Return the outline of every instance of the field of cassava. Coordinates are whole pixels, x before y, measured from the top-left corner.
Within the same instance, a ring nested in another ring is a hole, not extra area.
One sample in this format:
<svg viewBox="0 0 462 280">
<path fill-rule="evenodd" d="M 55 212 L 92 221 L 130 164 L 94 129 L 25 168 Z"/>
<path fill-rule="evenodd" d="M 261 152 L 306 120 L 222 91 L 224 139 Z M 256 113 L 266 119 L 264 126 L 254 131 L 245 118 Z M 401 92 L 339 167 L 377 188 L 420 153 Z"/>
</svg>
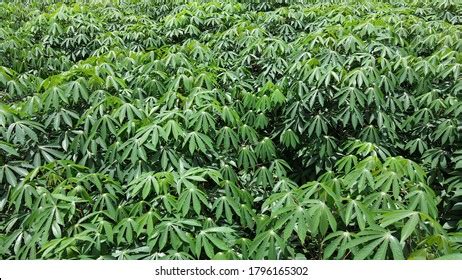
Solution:
<svg viewBox="0 0 462 280">
<path fill-rule="evenodd" d="M 91 1 L 17 0 L 0 2 L 0 259 L 401 259 L 462 259 L 462 2 L 458 0 L 325 0 L 219 1 L 197 0 L 95 0 Z"/>
</svg>

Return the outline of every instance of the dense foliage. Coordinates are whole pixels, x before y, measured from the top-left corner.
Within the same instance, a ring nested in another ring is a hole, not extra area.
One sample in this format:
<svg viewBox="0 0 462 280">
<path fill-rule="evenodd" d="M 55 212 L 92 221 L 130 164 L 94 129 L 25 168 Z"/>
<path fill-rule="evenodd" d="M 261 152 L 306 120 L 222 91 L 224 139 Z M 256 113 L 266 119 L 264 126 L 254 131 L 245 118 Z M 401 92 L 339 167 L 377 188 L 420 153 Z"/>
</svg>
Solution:
<svg viewBox="0 0 462 280">
<path fill-rule="evenodd" d="M 71 259 L 412 259 L 461 258 L 462 249 L 462 2 L 455 0 L 324 1 L 320 0 L 226 1 L 130 0 L 120 1 L 0 1 L 0 259 L 66 258 Z"/>
</svg>

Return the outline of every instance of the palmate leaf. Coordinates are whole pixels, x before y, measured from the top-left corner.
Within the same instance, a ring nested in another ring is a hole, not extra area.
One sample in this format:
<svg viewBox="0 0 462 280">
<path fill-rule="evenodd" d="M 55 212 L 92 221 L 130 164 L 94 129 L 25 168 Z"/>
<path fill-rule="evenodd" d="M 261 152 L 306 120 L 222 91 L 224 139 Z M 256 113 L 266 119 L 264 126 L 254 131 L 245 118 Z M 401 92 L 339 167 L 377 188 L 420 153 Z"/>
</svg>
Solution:
<svg viewBox="0 0 462 280">
<path fill-rule="evenodd" d="M 337 254 L 336 259 L 338 259 L 342 258 L 345 254 L 347 250 L 346 248 L 346 244 L 351 241 L 352 237 L 352 233 L 345 231 L 339 231 L 329 234 L 324 240 L 324 242 L 329 242 L 327 246 L 324 248 L 323 259 L 328 259 L 334 254 L 337 249 Z"/>
<path fill-rule="evenodd" d="M 435 132 L 435 136 L 434 134 L 435 139 L 440 139 L 440 140 L 443 145 L 447 142 L 451 144 L 456 140 L 458 136 L 457 127 L 457 123 L 453 121 L 449 120 L 446 120 L 440 124 Z"/>
<path fill-rule="evenodd" d="M 33 206 L 36 201 L 36 199 L 39 195 L 35 186 L 33 186 L 27 183 L 22 183 L 20 184 L 14 188 L 12 190 L 9 197 L 9 204 L 14 205 L 15 211 L 16 212 L 18 212 L 21 207 L 26 207 L 30 209 L 32 209 Z"/>
<path fill-rule="evenodd" d="M 118 151 L 122 153 L 120 157 L 121 162 L 129 158 L 133 165 L 135 163 L 139 160 L 147 161 L 147 153 L 144 145 L 142 145 L 140 141 L 137 139 L 132 138 L 123 144 L 118 148 Z"/>
<path fill-rule="evenodd" d="M 97 123 L 93 123 L 91 130 L 91 135 L 98 135 L 105 139 L 111 134 L 113 135 L 117 135 L 118 133 L 119 124 L 117 120 L 113 117 L 108 115 L 104 115 L 95 122 Z M 138 138 L 140 137 L 135 137 Z"/>
<path fill-rule="evenodd" d="M 187 134 L 186 134 L 183 145 L 184 147 L 187 143 L 188 144 L 188 148 L 190 153 L 193 154 L 196 150 L 200 150 L 202 153 L 206 154 L 212 152 L 213 152 L 212 140 L 206 135 L 199 132 L 191 132 Z"/>
<path fill-rule="evenodd" d="M 427 150 L 428 146 L 425 141 L 419 138 L 413 140 L 408 142 L 406 145 L 406 150 L 407 148 L 410 152 L 412 154 L 417 151 L 421 154 L 423 154 L 424 151 Z"/>
<path fill-rule="evenodd" d="M 299 139 L 299 138 L 294 131 L 293 132 L 290 128 L 286 130 L 285 130 L 281 133 L 280 140 L 286 147 L 289 147 L 296 148 L 296 147 L 300 140 Z"/>
<path fill-rule="evenodd" d="M 418 212 L 405 210 L 397 210 L 384 214 L 383 217 L 382 222 L 379 226 L 386 227 L 408 217 L 408 221 L 404 225 L 401 232 L 401 238 L 400 242 L 403 242 L 405 240 L 413 233 L 420 221 Z"/>
<path fill-rule="evenodd" d="M 410 160 L 405 159 L 399 155 L 398 157 L 388 157 L 385 161 L 383 167 L 399 174 L 407 176 L 412 181 L 421 183 L 425 182 L 425 173 L 421 166 Z"/>
<path fill-rule="evenodd" d="M 167 213 L 172 213 L 176 212 L 177 206 L 177 197 L 173 195 L 167 194 L 163 195 L 161 195 L 154 198 L 153 201 L 157 203 L 163 207 Z"/>
<path fill-rule="evenodd" d="M 116 222 L 118 214 L 116 209 L 118 200 L 116 195 L 111 193 L 104 193 L 99 196 L 98 197 L 93 207 L 94 209 L 98 209 L 100 211 L 104 211 L 105 214 L 110 218 Z"/>
<path fill-rule="evenodd" d="M 266 258 L 271 260 L 278 259 L 278 254 L 280 253 L 281 249 L 285 247 L 285 243 L 283 239 L 273 230 L 268 230 L 257 235 L 249 249 L 249 256 L 253 256 L 254 259 L 262 259 Z"/>
<path fill-rule="evenodd" d="M 6 183 L 12 186 L 17 186 L 19 181 L 18 179 L 27 175 L 28 173 L 27 168 L 30 167 L 21 162 L 16 162 L 12 161 L 8 163 L 10 164 L 6 164 L 0 167 L 0 183 Z"/>
<path fill-rule="evenodd" d="M 295 205 L 298 200 L 298 197 L 296 192 L 292 190 L 288 191 L 283 191 L 273 194 L 267 199 L 264 202 L 262 206 L 262 212 L 265 212 L 270 209 L 273 211 L 277 211 L 278 209 L 286 207 L 286 206 Z"/>
<path fill-rule="evenodd" d="M 255 174 L 255 183 L 259 186 L 260 186 L 264 189 L 268 188 L 272 188 L 274 185 L 273 174 L 272 174 L 270 169 L 265 166 L 261 166 L 263 167 L 258 168 Z"/>
<path fill-rule="evenodd" d="M 244 124 L 239 127 L 239 137 L 244 141 L 246 141 L 250 143 L 254 143 L 257 142 L 257 134 L 254 128 L 246 124 Z"/>
<path fill-rule="evenodd" d="M 373 215 L 370 210 L 362 202 L 357 200 L 349 199 L 344 208 L 341 214 L 345 223 L 345 225 L 349 225 L 354 219 L 356 220 L 355 224 L 357 224 L 360 230 L 364 230 L 366 227 L 366 225 L 370 225 L 374 224 Z"/>
<path fill-rule="evenodd" d="M 320 115 L 316 115 L 311 123 L 308 127 L 308 136 L 314 135 L 313 134 L 314 132 L 318 139 L 321 135 L 322 134 L 327 134 L 328 132 L 328 122 L 325 118 Z"/>
<path fill-rule="evenodd" d="M 304 206 L 298 205 L 291 205 L 280 208 L 272 213 L 272 215 L 276 221 L 273 229 L 282 231 L 283 238 L 287 241 L 293 232 L 295 232 L 303 245 L 305 241 L 306 237 L 309 230 L 308 226 L 311 222 L 310 216 L 309 209 Z"/>
<path fill-rule="evenodd" d="M 419 230 L 423 225 L 423 221 L 427 221 L 436 233 L 441 233 L 443 229 L 436 221 L 426 214 L 420 212 L 408 210 L 397 210 L 382 214 L 382 217 L 380 227 L 387 227 L 391 225 L 395 226 L 401 224 L 397 222 L 404 222 L 405 218 L 407 220 L 401 228 L 401 237 L 400 242 L 402 243 L 411 236 L 411 235 L 415 230 Z"/>
<path fill-rule="evenodd" d="M 217 140 L 217 145 L 222 146 L 226 149 L 232 148 L 230 147 L 237 148 L 238 146 L 238 142 L 239 140 L 238 135 L 232 128 L 225 126 L 219 130 Z"/>
<path fill-rule="evenodd" d="M 417 188 L 410 191 L 404 198 L 409 199 L 409 203 L 408 208 L 410 210 L 417 210 L 423 213 L 427 214 L 433 218 L 437 218 L 437 211 L 434 192 L 429 187 L 422 184 Z"/>
<path fill-rule="evenodd" d="M 229 247 L 226 242 L 222 239 L 225 234 L 230 234 L 234 232 L 234 230 L 230 228 L 226 227 L 214 227 L 201 230 L 196 237 L 192 247 L 195 254 L 199 259 L 203 249 L 207 256 L 211 259 L 215 257 L 215 250 L 227 251 Z"/>
<path fill-rule="evenodd" d="M 135 105 L 128 103 L 123 103 L 114 113 L 114 118 L 118 118 L 118 119 L 121 124 L 125 120 L 131 121 L 135 120 L 135 117 L 139 118 L 137 119 L 141 119 L 143 118 L 143 114 Z"/>
<path fill-rule="evenodd" d="M 347 184 L 349 189 L 351 189 L 351 191 L 360 193 L 364 192 L 368 189 L 366 188 L 374 189 L 375 185 L 374 178 L 371 171 L 368 167 L 365 166 L 361 168 L 358 168 L 347 174 L 344 179 L 346 184 Z"/>
<path fill-rule="evenodd" d="M 86 80 L 82 78 L 78 79 L 79 80 L 69 82 L 66 87 L 66 94 L 70 96 L 72 96 L 74 102 L 78 102 L 81 99 L 86 100 L 89 98 L 88 89 L 88 85 L 86 84 Z"/>
<path fill-rule="evenodd" d="M 149 173 L 144 173 L 131 182 L 130 182 L 128 186 L 128 190 L 133 197 L 141 192 L 141 197 L 145 200 L 151 193 L 155 193 L 156 195 L 165 194 L 168 192 L 168 187 L 173 184 L 174 178 L 172 174 L 168 172 L 161 172 L 157 173 L 151 172 L 147 172 Z"/>
<path fill-rule="evenodd" d="M 399 201 L 394 200 L 393 196 L 390 194 L 383 192 L 375 192 L 370 194 L 363 199 L 363 203 L 368 206 L 368 208 L 375 211 L 380 210 L 385 210 L 385 211 L 398 209 L 403 206 L 402 205 Z"/>
<path fill-rule="evenodd" d="M 201 215 L 202 207 L 211 208 L 207 198 L 206 194 L 195 186 L 191 186 L 184 189 L 180 194 L 177 204 L 183 216 L 186 216 L 191 209 L 190 208 L 191 204 L 193 206 L 193 210 L 195 211 L 197 215 Z"/>
<path fill-rule="evenodd" d="M 312 181 L 304 184 L 300 188 L 301 191 L 300 196 L 303 200 L 307 201 L 307 200 L 315 198 L 323 201 L 327 201 L 332 200 L 337 203 L 340 201 L 340 197 L 338 193 L 337 194 L 327 182 Z"/>
<path fill-rule="evenodd" d="M 357 157 L 354 155 L 349 155 L 342 157 L 338 162 L 337 160 L 336 167 L 340 170 L 346 172 L 344 173 L 349 173 L 353 166 L 355 166 L 357 163 Z"/>
<path fill-rule="evenodd" d="M 267 116 L 263 113 L 259 113 L 256 118 L 254 123 L 253 126 L 258 129 L 262 129 L 268 126 L 269 120 Z"/>
<path fill-rule="evenodd" d="M 116 235 L 116 240 L 117 244 L 121 244 L 123 242 L 130 244 L 134 242 L 134 238 L 136 235 L 136 230 L 138 226 L 134 219 L 130 217 L 129 218 L 125 218 L 120 221 L 114 228 L 114 230 L 117 234 Z"/>
<path fill-rule="evenodd" d="M 65 125 L 72 129 L 73 125 L 73 119 L 78 121 L 79 117 L 79 116 L 74 112 L 68 110 L 62 109 L 60 111 L 49 115 L 48 119 L 45 122 L 45 127 L 47 128 L 51 126 L 51 123 L 54 130 L 59 130 L 62 125 Z"/>
<path fill-rule="evenodd" d="M 69 252 L 76 254 L 82 255 L 85 253 L 80 251 L 82 247 L 84 248 L 83 244 L 94 244 L 95 240 L 90 237 L 90 232 L 83 232 L 79 234 L 72 237 L 65 237 L 51 240 L 45 244 L 42 248 L 38 253 L 40 254 L 42 258 L 64 258 L 68 256 Z"/>
<path fill-rule="evenodd" d="M 7 142 L 10 142 L 14 144 L 18 143 L 23 145 L 26 141 L 31 140 L 34 142 L 38 142 L 38 137 L 37 132 L 45 132 L 42 127 L 42 125 L 36 122 L 32 121 L 17 121 L 17 122 L 10 124 L 6 133 L 6 138 Z"/>
<path fill-rule="evenodd" d="M 238 165 L 243 167 L 243 168 L 247 170 L 247 169 L 255 167 L 255 166 L 257 162 L 255 153 L 252 147 L 250 146 L 245 146 L 240 149 L 238 157 Z"/>
<path fill-rule="evenodd" d="M 160 157 L 160 161 L 162 169 L 165 171 L 169 170 L 171 168 L 179 168 L 180 162 L 179 154 L 174 150 L 166 147 L 165 147 L 161 150 Z"/>
<path fill-rule="evenodd" d="M 222 196 L 218 198 L 217 198 L 214 203 L 212 207 L 215 211 L 215 217 L 218 221 L 224 214 L 224 216 L 229 225 L 233 223 L 233 217 L 239 216 L 240 212 L 240 206 L 238 202 L 234 197 L 228 196 Z"/>
<path fill-rule="evenodd" d="M 272 190 L 274 192 L 283 191 L 287 191 L 292 190 L 298 187 L 296 183 L 287 178 L 281 177 L 277 182 L 276 181 Z"/>
<path fill-rule="evenodd" d="M 201 225 L 198 221 L 186 219 L 180 219 L 176 218 L 162 221 L 160 224 L 156 225 L 154 231 L 154 235 L 149 237 L 151 238 L 148 241 L 148 245 L 152 247 L 157 246 L 161 251 L 168 243 L 168 246 L 176 250 L 182 245 L 191 243 L 191 237 L 187 233 L 186 229 L 193 227 L 200 227 Z"/>
<path fill-rule="evenodd" d="M 308 213 L 311 218 L 311 222 L 309 226 L 312 236 L 316 236 L 318 233 L 325 236 L 329 227 L 332 231 L 336 231 L 337 227 L 337 222 L 333 214 L 331 209 L 322 201 L 318 200 L 308 200 L 306 201 L 308 209 Z"/>
<path fill-rule="evenodd" d="M 288 172 L 292 170 L 290 166 L 285 160 L 281 159 L 276 159 L 272 161 L 270 168 L 274 175 L 275 174 L 278 178 L 286 177 Z"/>
<path fill-rule="evenodd" d="M 40 145 L 38 147 L 38 151 L 34 156 L 33 161 L 35 166 L 41 166 L 43 161 L 43 163 L 48 162 L 52 162 L 58 159 L 60 159 L 64 158 L 64 154 L 60 151 L 59 150 L 61 147 L 57 145 L 48 145 L 44 146 Z"/>
<path fill-rule="evenodd" d="M 185 188 L 191 188 L 195 187 L 195 183 L 192 182 L 204 182 L 206 181 L 205 176 L 207 173 L 211 173 L 211 171 L 203 168 L 195 167 L 186 170 L 182 161 L 180 161 L 179 172 L 173 172 L 174 180 L 176 187 L 177 193 L 180 194 L 182 189 Z"/>
<path fill-rule="evenodd" d="M 271 139 L 267 137 L 266 137 L 256 145 L 255 152 L 258 157 L 259 158 L 264 161 L 273 159 L 275 157 L 276 153 L 275 147 Z"/>
<path fill-rule="evenodd" d="M 367 259 L 377 259 L 382 260 L 391 257 L 395 260 L 404 259 L 402 246 L 399 242 L 397 238 L 393 236 L 392 232 L 386 230 L 378 227 L 371 227 L 354 235 L 354 238 L 343 246 L 341 248 L 345 250 L 357 249 L 354 253 L 354 259 L 358 260 Z"/>
<path fill-rule="evenodd" d="M 209 129 L 215 130 L 215 121 L 212 116 L 211 114 L 204 110 L 201 111 L 191 115 L 190 120 L 190 122 L 189 126 L 194 128 L 195 131 L 200 131 L 200 130 L 206 133 L 210 130 Z"/>
<path fill-rule="evenodd" d="M 176 141 L 178 139 L 180 135 L 183 136 L 184 132 L 184 131 L 180 125 L 180 124 L 175 121 L 176 120 L 170 120 L 163 126 L 164 134 L 164 139 L 167 140 L 169 140 L 170 135 L 172 135 Z"/>
<path fill-rule="evenodd" d="M 399 199 L 403 182 L 402 183 L 401 175 L 393 171 L 386 171 L 377 177 L 377 181 L 373 187 L 375 189 L 381 190 L 381 191 L 386 193 L 390 191 L 391 190 L 395 199 Z"/>
<path fill-rule="evenodd" d="M 150 124 L 139 129 L 134 137 L 139 140 L 140 145 L 141 144 L 145 144 L 148 148 L 152 150 L 156 150 L 156 148 L 161 138 L 165 138 L 165 132 L 162 127 L 157 124 Z"/>
</svg>

